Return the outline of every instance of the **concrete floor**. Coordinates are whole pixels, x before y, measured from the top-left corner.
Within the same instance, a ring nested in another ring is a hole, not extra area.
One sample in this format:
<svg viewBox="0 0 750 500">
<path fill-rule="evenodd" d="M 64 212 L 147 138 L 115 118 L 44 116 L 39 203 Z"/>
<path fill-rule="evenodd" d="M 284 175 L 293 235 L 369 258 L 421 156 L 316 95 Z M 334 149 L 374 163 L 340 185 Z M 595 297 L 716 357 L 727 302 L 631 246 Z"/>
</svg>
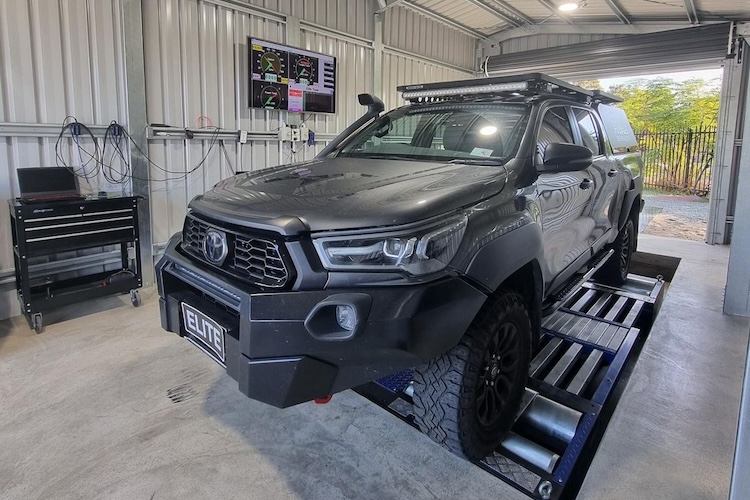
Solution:
<svg viewBox="0 0 750 500">
<path fill-rule="evenodd" d="M 616 408 L 579 494 L 578 499 L 724 499 L 728 497 L 743 375 L 748 339 L 748 319 L 722 315 L 722 304 L 729 251 L 727 247 L 708 246 L 704 243 L 641 235 L 638 250 L 682 258 L 665 300 L 636 364 L 628 384 Z"/>
<path fill-rule="evenodd" d="M 155 293 L 149 291 L 143 307 L 134 311 L 126 297 L 109 298 L 46 315 L 50 325 L 42 335 L 33 334 L 22 319 L 0 322 L 0 498 L 263 498 L 337 499 L 342 498 L 526 498 L 469 462 L 456 458 L 389 414 L 350 391 L 336 395 L 328 406 L 305 404 L 281 411 L 246 399 L 222 370 L 186 341 L 160 330 Z M 681 255 L 685 258 L 620 404 L 615 413 L 581 493 L 581 498 L 726 498 L 728 486 L 747 333 L 747 321 L 722 315 L 720 306 L 728 252 L 723 248 L 643 236 L 641 250 Z"/>
</svg>

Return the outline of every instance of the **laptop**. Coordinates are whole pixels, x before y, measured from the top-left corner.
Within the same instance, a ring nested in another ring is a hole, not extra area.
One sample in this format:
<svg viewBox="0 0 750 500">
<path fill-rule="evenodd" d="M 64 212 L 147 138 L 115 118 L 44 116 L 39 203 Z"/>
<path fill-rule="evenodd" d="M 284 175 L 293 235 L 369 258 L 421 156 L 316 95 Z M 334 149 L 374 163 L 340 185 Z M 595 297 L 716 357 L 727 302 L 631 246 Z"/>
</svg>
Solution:
<svg viewBox="0 0 750 500">
<path fill-rule="evenodd" d="M 32 167 L 17 169 L 20 194 L 19 200 L 28 203 L 83 199 L 79 187 L 78 178 L 72 169 L 65 167 Z"/>
</svg>

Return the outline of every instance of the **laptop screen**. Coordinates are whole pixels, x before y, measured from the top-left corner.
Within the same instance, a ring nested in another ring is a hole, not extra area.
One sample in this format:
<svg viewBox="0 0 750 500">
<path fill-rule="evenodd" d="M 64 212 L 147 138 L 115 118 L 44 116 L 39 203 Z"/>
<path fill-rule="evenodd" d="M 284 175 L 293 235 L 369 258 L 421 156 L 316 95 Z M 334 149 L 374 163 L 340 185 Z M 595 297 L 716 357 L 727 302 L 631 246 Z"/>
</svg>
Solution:
<svg viewBox="0 0 750 500">
<path fill-rule="evenodd" d="M 19 168 L 17 172 L 21 197 L 28 197 L 37 195 L 54 194 L 79 194 L 77 178 L 72 169 L 64 167 L 33 167 L 31 168 Z"/>
</svg>

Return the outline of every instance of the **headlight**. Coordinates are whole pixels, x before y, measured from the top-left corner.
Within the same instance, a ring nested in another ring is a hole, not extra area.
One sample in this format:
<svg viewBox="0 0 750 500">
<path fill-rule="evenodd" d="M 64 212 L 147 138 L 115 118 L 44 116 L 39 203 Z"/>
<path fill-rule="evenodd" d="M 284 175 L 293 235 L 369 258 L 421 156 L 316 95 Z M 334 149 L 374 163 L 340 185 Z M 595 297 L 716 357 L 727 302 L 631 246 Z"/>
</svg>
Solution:
<svg viewBox="0 0 750 500">
<path fill-rule="evenodd" d="M 453 258 L 462 240 L 467 223 L 466 217 L 462 216 L 415 229 L 365 234 L 319 237 L 312 239 L 325 268 L 332 270 L 358 270 L 375 271 L 402 270 L 414 275 L 424 275 L 443 269 Z"/>
</svg>

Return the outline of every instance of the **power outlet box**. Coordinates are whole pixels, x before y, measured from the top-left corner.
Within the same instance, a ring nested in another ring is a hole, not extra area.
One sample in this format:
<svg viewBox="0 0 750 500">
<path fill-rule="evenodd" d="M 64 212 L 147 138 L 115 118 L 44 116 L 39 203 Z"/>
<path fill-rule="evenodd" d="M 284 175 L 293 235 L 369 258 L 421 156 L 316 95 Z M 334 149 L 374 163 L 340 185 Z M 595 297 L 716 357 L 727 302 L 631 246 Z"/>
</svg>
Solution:
<svg viewBox="0 0 750 500">
<path fill-rule="evenodd" d="M 288 125 L 282 123 L 279 128 L 278 133 L 278 139 L 283 142 L 292 140 L 292 128 Z"/>
<path fill-rule="evenodd" d="M 299 138 L 298 140 L 303 142 L 307 142 L 309 138 L 309 129 L 304 123 L 299 126 L 298 131 L 299 129 Z"/>
<path fill-rule="evenodd" d="M 283 142 L 306 142 L 309 138 L 309 130 L 305 124 L 301 124 L 300 126 L 292 126 L 284 124 L 279 128 L 278 139 Z"/>
</svg>

